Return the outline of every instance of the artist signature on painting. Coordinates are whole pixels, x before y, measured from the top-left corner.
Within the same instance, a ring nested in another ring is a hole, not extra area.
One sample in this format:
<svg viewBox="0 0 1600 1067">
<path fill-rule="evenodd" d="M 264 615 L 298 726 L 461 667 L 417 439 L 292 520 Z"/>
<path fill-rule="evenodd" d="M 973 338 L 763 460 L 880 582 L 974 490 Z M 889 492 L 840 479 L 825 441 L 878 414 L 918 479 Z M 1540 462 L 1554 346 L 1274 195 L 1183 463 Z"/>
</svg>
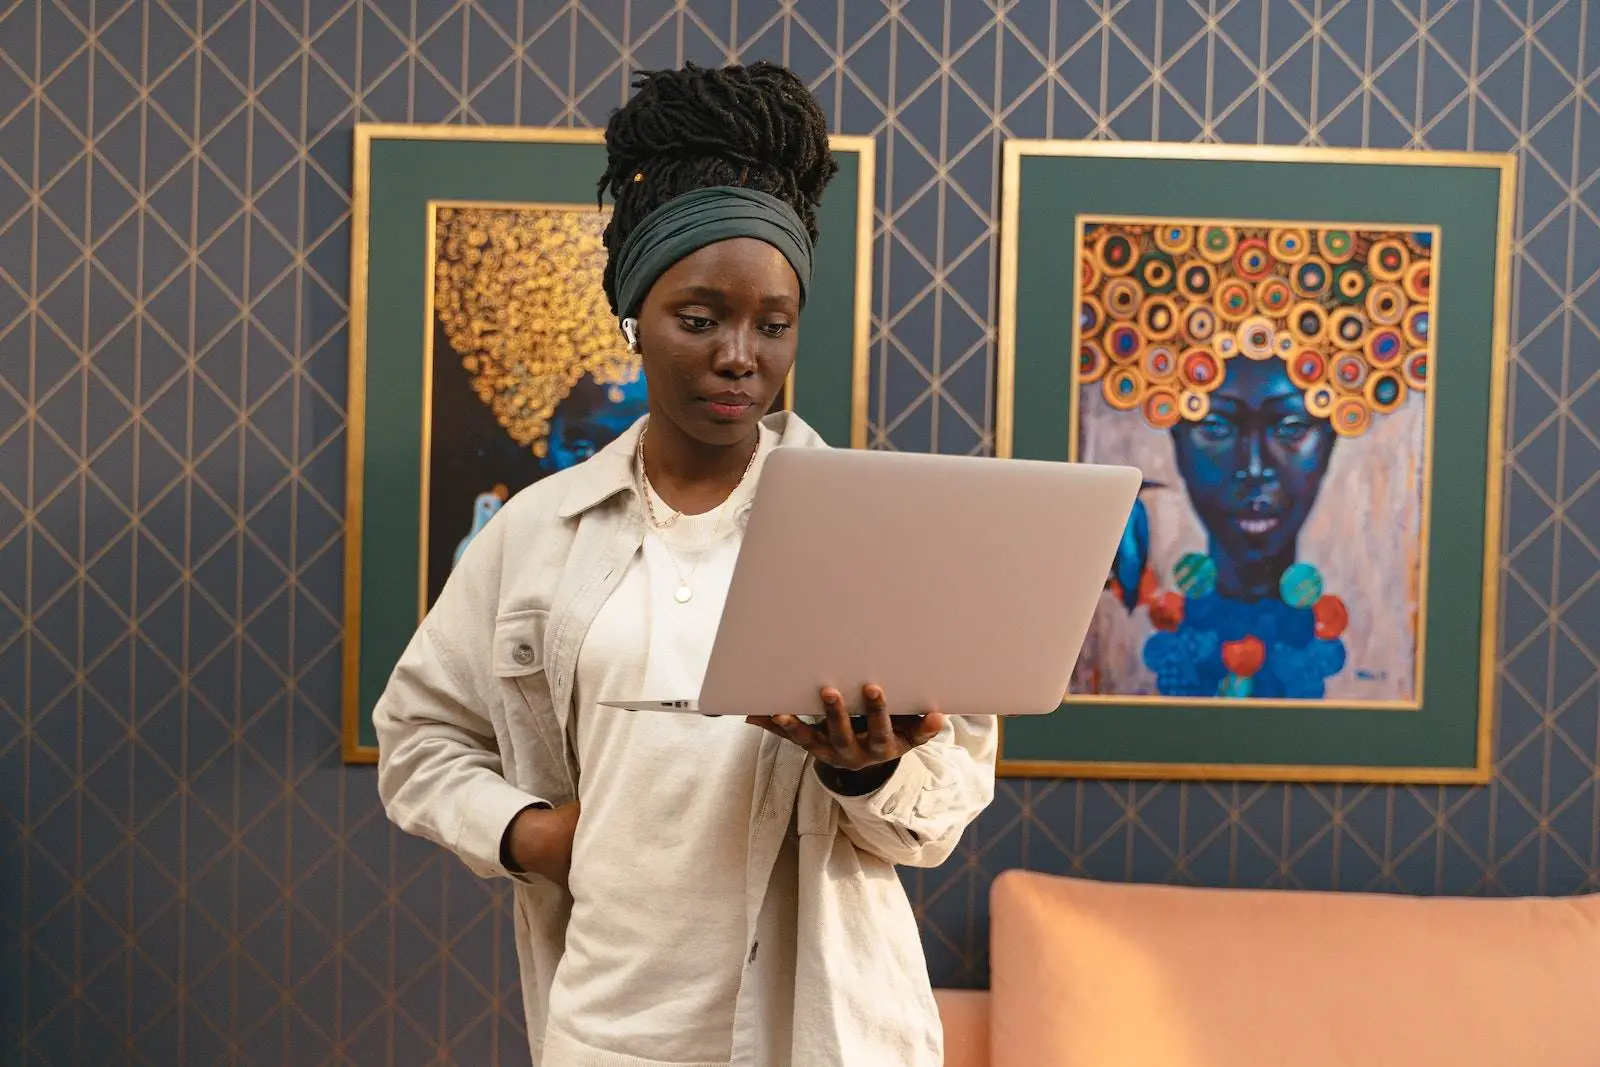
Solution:
<svg viewBox="0 0 1600 1067">
<path fill-rule="evenodd" d="M 1355 673 L 1356 680 L 1367 682 L 1383 682 L 1387 680 L 1387 676 L 1386 672 L 1380 671 L 1374 671 L 1363 669 L 1358 669 Z"/>
</svg>

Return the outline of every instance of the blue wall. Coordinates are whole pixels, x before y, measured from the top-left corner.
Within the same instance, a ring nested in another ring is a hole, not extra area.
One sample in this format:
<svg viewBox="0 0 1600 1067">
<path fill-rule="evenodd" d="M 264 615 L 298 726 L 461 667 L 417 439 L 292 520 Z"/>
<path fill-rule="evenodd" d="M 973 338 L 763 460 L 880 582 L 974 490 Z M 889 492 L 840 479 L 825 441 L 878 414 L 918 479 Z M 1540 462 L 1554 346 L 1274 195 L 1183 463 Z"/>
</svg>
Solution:
<svg viewBox="0 0 1600 1067">
<path fill-rule="evenodd" d="M 1415 892 L 1564 893 L 1600 888 L 1600 380 L 1600 122 L 1592 82 L 1600 10 L 1575 2 L 1244 0 L 1068 2 L 548 0 L 28 0 L 0 6 L 0 995 L 0 1063 L 525 1063 L 505 895 L 434 850 L 390 831 L 368 771 L 339 765 L 338 729 L 350 126 L 354 120 L 597 125 L 622 98 L 629 70 L 693 60 L 780 58 L 811 80 L 838 131 L 876 136 L 880 150 L 871 408 L 874 444 L 968 453 L 991 445 L 998 146 L 1005 135 L 1518 150 L 1521 159 L 1497 776 L 1488 790 L 1012 781 L 946 869 L 909 874 L 938 982 L 985 982 L 986 886 L 1012 864 L 1106 878 Z"/>
</svg>

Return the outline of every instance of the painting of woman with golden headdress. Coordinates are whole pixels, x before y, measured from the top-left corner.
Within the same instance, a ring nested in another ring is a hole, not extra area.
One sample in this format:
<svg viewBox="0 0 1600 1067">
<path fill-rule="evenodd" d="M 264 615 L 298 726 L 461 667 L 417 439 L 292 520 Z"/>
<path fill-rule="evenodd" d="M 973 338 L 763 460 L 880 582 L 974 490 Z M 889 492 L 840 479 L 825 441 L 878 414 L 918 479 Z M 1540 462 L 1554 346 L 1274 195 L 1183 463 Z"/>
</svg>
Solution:
<svg viewBox="0 0 1600 1067">
<path fill-rule="evenodd" d="M 1431 297 L 1437 250 L 1433 231 L 1190 220 L 1081 218 L 1075 440 L 1078 460 L 1137 465 L 1146 478 L 1072 682 L 1075 695 L 1175 701 L 1339 701 L 1341 705 L 1414 705 L 1419 698 L 1426 557 Z"/>
<path fill-rule="evenodd" d="M 434 204 L 433 223 L 431 346 L 424 416 L 427 424 L 424 489 L 424 606 L 432 604 L 465 548 L 509 496 L 543 477 L 582 461 L 606 446 L 646 412 L 645 384 L 638 357 L 630 353 L 603 290 L 605 211 L 575 206 Z"/>
</svg>

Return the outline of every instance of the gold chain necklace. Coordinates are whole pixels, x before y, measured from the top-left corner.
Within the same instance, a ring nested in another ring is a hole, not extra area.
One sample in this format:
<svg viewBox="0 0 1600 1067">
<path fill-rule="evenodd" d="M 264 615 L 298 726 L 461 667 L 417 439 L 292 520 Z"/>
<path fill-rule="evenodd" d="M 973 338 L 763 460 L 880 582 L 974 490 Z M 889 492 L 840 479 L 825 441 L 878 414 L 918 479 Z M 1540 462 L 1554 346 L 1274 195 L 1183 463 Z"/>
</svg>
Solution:
<svg viewBox="0 0 1600 1067">
<path fill-rule="evenodd" d="M 674 593 L 674 601 L 679 604 L 686 604 L 692 599 L 693 591 L 690 582 L 707 550 L 720 532 L 727 513 L 727 503 L 738 491 L 748 477 L 760 450 L 759 431 L 757 447 L 753 450 L 739 481 L 720 505 L 716 522 L 701 544 L 688 575 L 684 574 L 670 543 L 663 537 L 661 541 L 680 583 Z M 658 531 L 674 527 L 683 513 L 675 509 L 665 523 L 658 519 L 653 500 L 653 492 L 645 466 L 645 432 L 641 430 L 636 451 L 638 472 L 643 496 L 650 523 Z"/>
</svg>

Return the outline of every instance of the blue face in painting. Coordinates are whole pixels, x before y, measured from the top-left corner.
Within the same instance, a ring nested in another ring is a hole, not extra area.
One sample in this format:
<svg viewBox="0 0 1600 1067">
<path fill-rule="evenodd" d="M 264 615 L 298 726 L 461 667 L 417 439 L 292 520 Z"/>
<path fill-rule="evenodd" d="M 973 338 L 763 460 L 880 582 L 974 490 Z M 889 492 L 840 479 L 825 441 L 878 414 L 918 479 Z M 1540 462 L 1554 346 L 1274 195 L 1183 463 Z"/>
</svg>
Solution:
<svg viewBox="0 0 1600 1067">
<path fill-rule="evenodd" d="M 612 386 L 601 386 L 585 375 L 556 409 L 551 421 L 545 465 L 552 472 L 562 470 L 588 459 L 614 440 L 647 412 L 646 380 L 641 373 L 634 382 Z"/>
<path fill-rule="evenodd" d="M 1274 594 L 1283 571 L 1294 561 L 1298 536 L 1316 500 L 1336 438 L 1330 422 L 1307 412 L 1302 391 L 1290 380 L 1285 363 L 1277 358 L 1255 361 L 1240 356 L 1228 361 L 1225 381 L 1211 394 L 1209 415 L 1197 422 L 1182 422 L 1172 430 L 1178 467 L 1191 501 L 1211 540 L 1211 555 L 1218 568 L 1218 591 L 1247 600 Z"/>
</svg>

